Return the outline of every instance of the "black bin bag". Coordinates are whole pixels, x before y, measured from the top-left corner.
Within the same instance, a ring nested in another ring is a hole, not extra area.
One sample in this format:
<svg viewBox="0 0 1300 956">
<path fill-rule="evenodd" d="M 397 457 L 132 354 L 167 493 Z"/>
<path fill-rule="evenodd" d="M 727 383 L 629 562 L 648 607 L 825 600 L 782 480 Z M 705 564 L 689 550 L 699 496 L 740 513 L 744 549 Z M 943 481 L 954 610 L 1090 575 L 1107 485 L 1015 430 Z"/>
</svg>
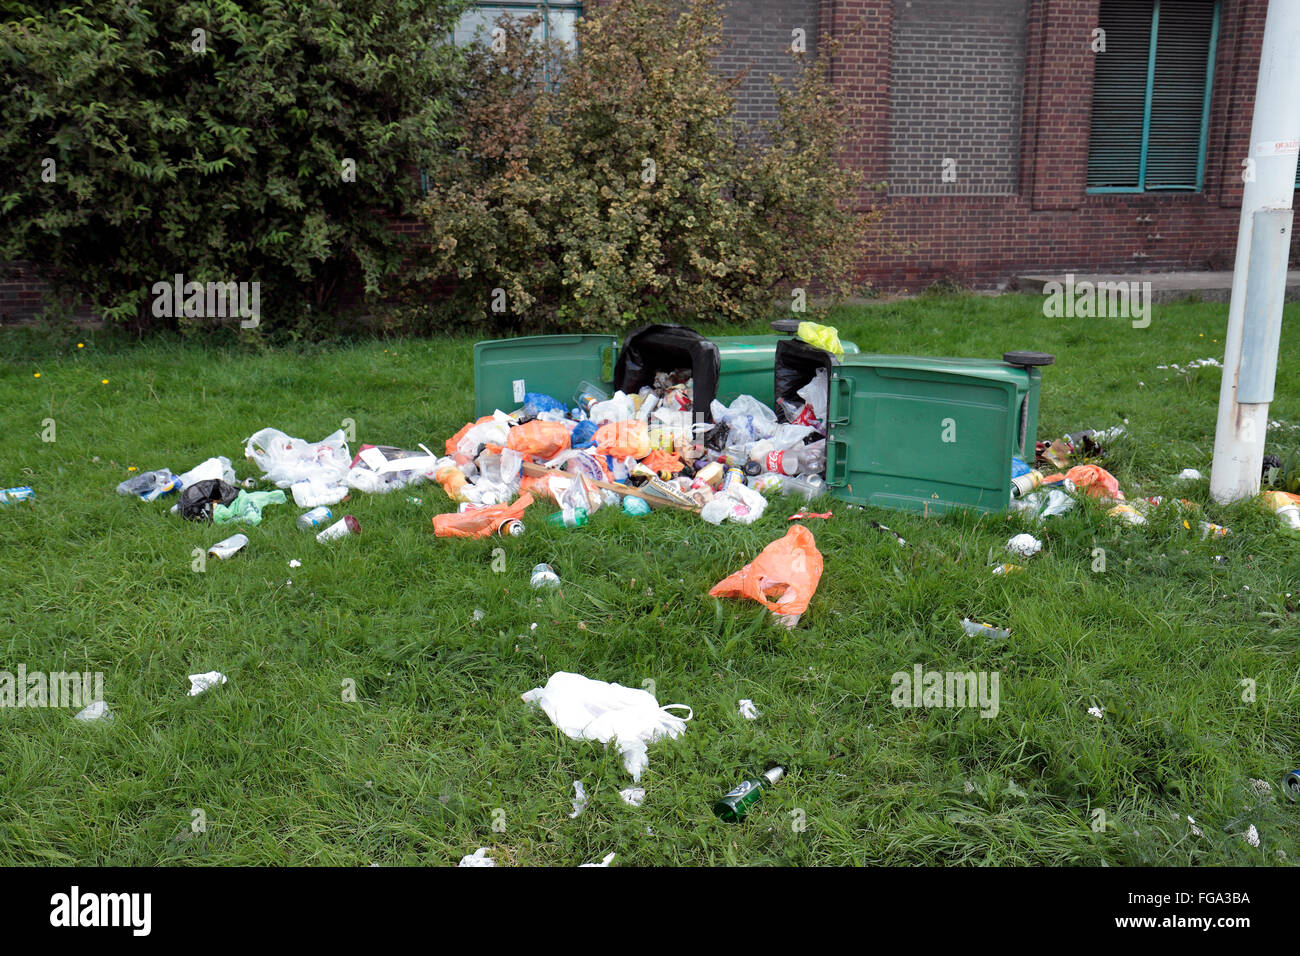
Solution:
<svg viewBox="0 0 1300 956">
<path fill-rule="evenodd" d="M 716 396 L 721 363 L 719 351 L 714 343 L 690 328 L 676 325 L 647 325 L 629 333 L 616 361 L 613 385 L 630 396 L 645 386 L 653 386 L 656 373 L 690 368 L 692 372 L 693 413 L 696 420 L 710 421 L 710 404 Z"/>
</svg>

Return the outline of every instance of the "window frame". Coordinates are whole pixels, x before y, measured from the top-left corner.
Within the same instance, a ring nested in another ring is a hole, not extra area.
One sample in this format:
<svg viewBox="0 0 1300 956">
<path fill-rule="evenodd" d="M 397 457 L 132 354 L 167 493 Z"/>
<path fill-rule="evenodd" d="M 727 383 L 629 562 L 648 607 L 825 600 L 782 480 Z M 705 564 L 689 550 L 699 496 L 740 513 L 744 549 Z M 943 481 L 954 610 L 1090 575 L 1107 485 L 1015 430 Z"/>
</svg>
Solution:
<svg viewBox="0 0 1300 956">
<path fill-rule="evenodd" d="M 1147 187 L 1146 180 L 1156 60 L 1159 37 L 1159 21 L 1162 0 L 1154 0 L 1148 48 L 1147 76 L 1143 112 L 1142 137 L 1138 171 L 1138 184 L 1134 186 L 1086 186 L 1086 193 L 1092 195 L 1119 194 L 1197 194 L 1203 192 L 1209 124 L 1210 107 L 1212 98 L 1222 4 L 1222 0 L 1214 0 L 1206 64 L 1206 74 L 1197 151 L 1196 180 L 1194 186 L 1163 186 Z"/>
</svg>

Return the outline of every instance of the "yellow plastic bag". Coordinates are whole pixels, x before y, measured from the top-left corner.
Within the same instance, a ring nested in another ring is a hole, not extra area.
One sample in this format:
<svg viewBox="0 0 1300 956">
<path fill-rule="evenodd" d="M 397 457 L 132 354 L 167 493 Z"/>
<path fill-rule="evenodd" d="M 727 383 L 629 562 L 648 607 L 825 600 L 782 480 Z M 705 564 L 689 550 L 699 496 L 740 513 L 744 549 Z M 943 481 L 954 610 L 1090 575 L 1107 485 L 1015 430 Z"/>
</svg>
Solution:
<svg viewBox="0 0 1300 956">
<path fill-rule="evenodd" d="M 754 561 L 715 585 L 708 593 L 715 597 L 744 597 L 761 603 L 789 627 L 793 627 L 808 605 L 818 585 L 823 567 L 823 560 L 811 531 L 803 525 L 795 525 L 781 538 L 767 545 Z"/>
<path fill-rule="evenodd" d="M 837 358 L 843 358 L 845 353 L 836 328 L 806 321 L 799 323 L 797 330 L 798 338 L 812 345 L 830 352 Z"/>
</svg>

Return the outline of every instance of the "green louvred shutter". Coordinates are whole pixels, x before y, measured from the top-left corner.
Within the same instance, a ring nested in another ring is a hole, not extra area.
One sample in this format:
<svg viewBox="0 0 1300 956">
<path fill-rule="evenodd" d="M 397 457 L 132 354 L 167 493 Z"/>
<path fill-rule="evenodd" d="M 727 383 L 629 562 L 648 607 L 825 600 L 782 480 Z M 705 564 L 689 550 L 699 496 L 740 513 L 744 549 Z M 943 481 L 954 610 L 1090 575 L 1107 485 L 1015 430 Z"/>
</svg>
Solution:
<svg viewBox="0 0 1300 956">
<path fill-rule="evenodd" d="M 1147 149 L 1145 188 L 1149 190 L 1179 189 L 1194 190 L 1200 186 L 1202 145 L 1208 75 L 1215 16 L 1214 3 L 1203 0 L 1160 0 Z"/>
<path fill-rule="evenodd" d="M 1218 0 L 1100 0 L 1099 24 L 1105 33 L 1106 50 L 1096 54 L 1090 134 L 1087 188 L 1096 192 L 1199 190 L 1203 179 L 1205 143 L 1218 21 Z"/>
<path fill-rule="evenodd" d="M 1141 184 L 1140 175 L 1152 21 L 1155 1 L 1102 0 L 1099 21 L 1105 33 L 1105 52 L 1095 53 L 1096 62 L 1092 106 L 1087 185 L 1091 188 L 1139 189 Z"/>
</svg>

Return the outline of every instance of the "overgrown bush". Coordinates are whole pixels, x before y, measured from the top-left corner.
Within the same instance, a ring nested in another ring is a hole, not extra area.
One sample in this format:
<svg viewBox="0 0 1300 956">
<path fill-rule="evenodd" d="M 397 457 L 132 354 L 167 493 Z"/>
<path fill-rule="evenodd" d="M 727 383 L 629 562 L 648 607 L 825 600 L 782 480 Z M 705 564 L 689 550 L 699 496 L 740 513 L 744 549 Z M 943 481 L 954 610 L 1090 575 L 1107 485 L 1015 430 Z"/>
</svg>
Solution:
<svg viewBox="0 0 1300 956">
<path fill-rule="evenodd" d="M 457 74 L 457 53 L 447 39 L 465 0 L 215 0 L 100 0 L 93 4 L 0 4 L 0 169 L 0 259 L 29 261 L 57 291 L 86 299 L 106 318 L 140 326 L 210 322 L 210 317 L 156 318 L 153 285 L 181 273 L 187 282 L 259 282 L 262 322 L 299 323 L 313 306 L 329 308 L 355 283 L 374 293 L 414 249 L 391 229 L 385 215 L 408 215 L 421 194 L 416 169 L 432 162 L 450 109 L 446 90 Z"/>
<path fill-rule="evenodd" d="M 849 122 L 826 77 L 826 55 L 801 63 L 797 80 L 787 87 L 774 80 L 779 115 L 755 135 L 736 120 L 733 91 L 738 79 L 721 77 L 713 68 L 723 38 L 719 0 L 615 0 L 590 10 L 579 23 L 577 53 L 529 39 L 536 20 L 500 20 L 496 36 L 467 52 L 467 80 L 456 96 L 454 146 L 429 169 L 430 194 L 423 208 L 443 274 L 455 276 L 459 308 L 470 320 L 515 328 L 609 328 L 627 324 L 654 312 L 679 319 L 742 319 L 767 314 L 780 291 L 798 288 L 848 294 L 859 254 L 879 236 L 881 211 L 859 212 L 861 178 L 835 161 Z"/>
</svg>

